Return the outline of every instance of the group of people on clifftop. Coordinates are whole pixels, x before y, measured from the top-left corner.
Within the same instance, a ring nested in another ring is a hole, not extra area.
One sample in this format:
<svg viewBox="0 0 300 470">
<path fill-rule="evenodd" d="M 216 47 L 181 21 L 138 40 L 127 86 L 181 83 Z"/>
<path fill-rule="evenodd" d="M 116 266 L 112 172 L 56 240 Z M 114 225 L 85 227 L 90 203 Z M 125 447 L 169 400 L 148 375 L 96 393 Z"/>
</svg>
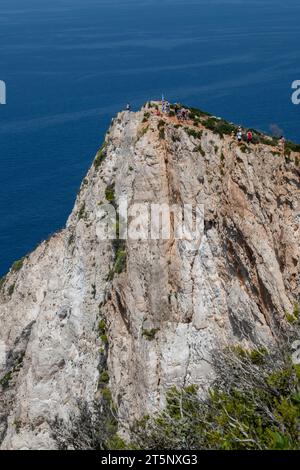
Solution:
<svg viewBox="0 0 300 470">
<path fill-rule="evenodd" d="M 243 130 L 241 126 L 239 126 L 237 132 L 233 132 L 232 135 L 233 139 L 235 136 L 238 143 L 244 142 L 248 142 L 246 143 L 250 144 L 253 142 L 253 138 L 254 138 L 252 130 L 244 131 Z M 282 151 L 284 151 L 286 142 L 284 136 L 281 136 L 278 141 L 279 146 Z"/>
<path fill-rule="evenodd" d="M 252 130 L 244 131 L 243 130 L 241 126 L 239 126 L 235 136 L 235 132 L 233 130 L 232 136 L 233 138 L 236 137 L 236 139 L 240 144 L 243 140 L 243 142 L 248 142 L 246 143 L 250 144 L 253 142 L 253 138 L 254 138 Z"/>
<path fill-rule="evenodd" d="M 253 143 L 254 137 L 252 130 L 244 131 L 242 127 L 239 125 L 237 132 L 233 131 L 232 134 L 232 138 L 237 140 L 238 143 L 247 142 L 247 144 Z M 184 121 L 188 120 L 189 116 L 189 111 L 181 106 L 180 104 L 176 103 L 172 108 L 173 115 L 180 121 Z M 157 107 L 156 110 L 156 114 L 159 115 L 163 114 L 170 115 L 171 111 L 171 106 L 170 102 L 166 100 L 162 96 L 161 108 Z M 281 151 L 284 152 L 286 143 L 284 136 L 281 136 L 278 141 L 279 146 Z M 127 102 L 126 109 L 127 111 L 131 111 L 131 105 Z"/>
<path fill-rule="evenodd" d="M 178 120 L 181 121 L 188 120 L 188 110 L 182 107 L 180 104 L 176 103 L 173 107 L 173 111 Z M 171 110 L 171 106 L 170 103 L 163 98 L 162 101 L 162 113 L 165 114 L 169 115 Z"/>
</svg>

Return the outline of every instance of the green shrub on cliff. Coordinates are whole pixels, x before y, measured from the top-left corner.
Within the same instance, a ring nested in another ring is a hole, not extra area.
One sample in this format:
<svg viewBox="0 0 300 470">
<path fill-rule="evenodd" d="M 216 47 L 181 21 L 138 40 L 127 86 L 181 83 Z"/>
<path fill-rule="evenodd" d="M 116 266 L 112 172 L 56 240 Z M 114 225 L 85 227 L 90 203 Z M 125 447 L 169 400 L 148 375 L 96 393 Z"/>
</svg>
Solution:
<svg viewBox="0 0 300 470">
<path fill-rule="evenodd" d="M 279 357 L 264 350 L 245 351 L 241 349 L 229 352 L 223 356 L 223 360 L 217 359 L 217 379 L 215 384 L 210 390 L 207 399 L 199 399 L 197 386 L 190 386 L 180 390 L 174 387 L 168 391 L 166 409 L 154 416 L 146 416 L 133 427 L 134 445 L 140 448 L 151 449 L 218 449 L 229 450 L 262 449 L 299 449 L 300 443 L 300 366 L 292 364 L 288 356 Z"/>
<path fill-rule="evenodd" d="M 14 262 L 11 268 L 12 273 L 13 272 L 16 272 L 20 270 L 22 267 L 24 263 L 25 257 L 22 258 Z"/>
<path fill-rule="evenodd" d="M 96 157 L 94 161 L 94 166 L 96 169 L 97 170 L 100 166 L 104 160 L 106 156 L 106 143 L 105 141 L 97 153 Z"/>
</svg>

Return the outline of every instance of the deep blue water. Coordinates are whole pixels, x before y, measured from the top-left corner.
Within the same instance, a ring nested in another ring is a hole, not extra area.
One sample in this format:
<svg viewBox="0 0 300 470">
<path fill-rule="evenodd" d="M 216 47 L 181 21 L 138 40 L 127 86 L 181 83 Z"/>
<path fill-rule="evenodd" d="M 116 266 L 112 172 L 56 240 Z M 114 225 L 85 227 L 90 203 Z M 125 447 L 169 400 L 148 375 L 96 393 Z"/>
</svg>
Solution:
<svg viewBox="0 0 300 470">
<path fill-rule="evenodd" d="M 112 116 L 129 101 L 137 108 L 150 98 L 159 98 L 162 92 L 172 101 L 179 101 L 202 108 L 238 123 L 268 131 L 271 124 L 276 124 L 289 138 L 300 141 L 299 128 L 300 108 L 291 104 L 291 82 L 300 78 L 300 0 L 172 0 L 9 0 L 0 0 L 0 80 L 5 80 L 7 87 L 7 105 L 0 107 L 0 274 L 4 273 L 13 261 L 33 249 L 37 243 L 62 226 L 71 210 L 81 181 L 89 167 Z"/>
</svg>

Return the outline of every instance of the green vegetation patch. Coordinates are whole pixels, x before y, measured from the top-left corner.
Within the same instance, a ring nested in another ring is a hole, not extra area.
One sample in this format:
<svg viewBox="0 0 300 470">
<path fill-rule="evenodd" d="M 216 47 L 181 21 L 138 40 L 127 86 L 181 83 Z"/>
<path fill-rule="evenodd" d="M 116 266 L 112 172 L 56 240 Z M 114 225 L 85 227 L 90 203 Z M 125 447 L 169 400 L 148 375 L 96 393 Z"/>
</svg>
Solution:
<svg viewBox="0 0 300 470">
<path fill-rule="evenodd" d="M 159 129 L 159 138 L 160 140 L 164 140 L 165 138 L 165 130 L 166 129 L 163 128 Z"/>
<path fill-rule="evenodd" d="M 174 387 L 169 390 L 166 397 L 166 405 L 163 411 L 151 416 L 147 415 L 133 426 L 133 445 L 141 449 L 148 449 L 231 450 L 298 450 L 300 445 L 300 366 L 292 364 L 289 356 L 275 351 L 271 354 L 263 349 L 247 352 L 241 348 L 235 353 L 221 354 L 216 363 L 216 380 L 209 392 L 208 399 L 199 398 L 197 386 L 193 385 L 180 389 Z"/>
<path fill-rule="evenodd" d="M 106 320 L 102 319 L 99 321 L 98 328 L 99 334 L 102 335 L 106 334 L 107 330 L 107 326 L 105 321 Z"/>
<path fill-rule="evenodd" d="M 210 116 L 211 116 L 211 114 L 197 108 L 192 107 L 188 107 L 184 105 L 183 104 L 183 108 L 188 109 L 189 113 L 189 118 L 192 120 L 199 120 L 199 118 Z"/>
<path fill-rule="evenodd" d="M 14 262 L 11 268 L 11 272 L 18 272 L 22 267 L 26 258 L 27 257 L 24 257 Z"/>
<path fill-rule="evenodd" d="M 86 207 L 85 202 L 83 202 L 80 207 L 78 214 L 78 220 L 84 219 L 86 217 L 86 213 L 85 209 Z"/>
<path fill-rule="evenodd" d="M 107 334 L 104 334 L 100 336 L 100 338 L 104 345 L 107 345 L 108 343 L 108 338 Z"/>
<path fill-rule="evenodd" d="M 265 145 L 272 146 L 277 146 L 278 144 L 278 139 L 263 135 L 264 134 L 260 134 L 258 137 L 258 143 Z"/>
<path fill-rule="evenodd" d="M 138 140 L 142 138 L 148 131 L 149 130 L 149 126 L 147 126 L 143 128 L 139 131 L 138 138 Z"/>
<path fill-rule="evenodd" d="M 106 187 L 105 194 L 106 200 L 111 203 L 114 203 L 115 201 L 115 184 L 113 183 Z"/>
<path fill-rule="evenodd" d="M 112 281 L 116 273 L 117 274 L 121 274 L 126 268 L 127 258 L 127 254 L 125 250 L 121 246 L 116 252 L 114 265 L 113 267 L 109 273 L 108 278 L 108 280 Z"/>
<path fill-rule="evenodd" d="M 186 127 L 184 129 L 185 131 L 189 136 L 200 140 L 202 136 L 203 132 L 202 131 L 198 131 L 192 128 Z"/>
<path fill-rule="evenodd" d="M 68 246 L 71 246 L 75 241 L 75 234 L 73 233 L 71 233 L 68 239 Z"/>
<path fill-rule="evenodd" d="M 202 121 L 203 126 L 222 137 L 225 135 L 231 135 L 236 133 L 238 128 L 234 125 L 224 120 L 220 120 L 212 117 L 210 117 L 207 119 Z"/>
<path fill-rule="evenodd" d="M 6 281 L 6 276 L 4 276 L 0 278 L 0 291 L 4 285 Z"/>
<path fill-rule="evenodd" d="M 13 373 L 18 372 L 19 372 L 23 364 L 23 360 L 25 355 L 24 351 L 20 352 L 19 352 L 14 360 L 13 366 L 11 368 L 0 380 L 0 387 L 1 385 L 3 391 L 7 390 L 13 377 Z"/>
<path fill-rule="evenodd" d="M 171 136 L 173 142 L 175 143 L 176 142 L 180 142 L 180 140 L 181 140 L 179 136 L 175 134 L 172 134 L 172 138 Z"/>
<path fill-rule="evenodd" d="M 106 149 L 107 145 L 105 141 L 102 146 L 97 153 L 96 157 L 94 161 L 94 166 L 97 170 L 100 167 L 106 156 Z"/>
<path fill-rule="evenodd" d="M 14 292 L 15 287 L 15 283 L 14 283 L 12 284 L 8 287 L 8 288 L 7 292 L 9 297 L 11 297 Z"/>
<path fill-rule="evenodd" d="M 0 381 L 0 384 L 3 390 L 4 390 L 8 389 L 10 382 L 12 378 L 12 371 L 10 371 L 4 375 Z"/>
<path fill-rule="evenodd" d="M 159 330 L 157 329 L 143 329 L 142 334 L 143 337 L 149 341 L 150 341 L 154 340 L 156 335 Z"/>
<path fill-rule="evenodd" d="M 148 122 L 149 118 L 150 118 L 150 114 L 149 112 L 145 112 L 144 115 L 142 122 L 144 123 Z"/>
<path fill-rule="evenodd" d="M 160 120 L 158 124 L 159 136 L 160 140 L 164 140 L 165 138 L 165 122 L 164 120 Z"/>
<path fill-rule="evenodd" d="M 293 142 L 289 141 L 287 141 L 285 147 L 291 151 L 294 152 L 300 153 L 300 144 L 297 144 Z"/>
<path fill-rule="evenodd" d="M 108 371 L 104 370 L 106 371 L 103 371 L 100 375 L 99 379 L 99 383 L 103 384 L 107 384 L 109 381 L 109 376 Z"/>
<path fill-rule="evenodd" d="M 108 387 L 102 387 L 100 399 L 93 402 L 77 401 L 77 409 L 67 422 L 57 416 L 55 420 L 51 423 L 52 437 L 55 441 L 58 450 L 67 450 L 71 449 L 78 450 L 94 450 L 98 451 L 109 450 L 121 450 L 128 449 L 128 444 L 124 442 L 118 434 L 118 411 L 112 399 L 111 393 Z"/>
<path fill-rule="evenodd" d="M 240 147 L 241 152 L 244 153 L 249 153 L 250 151 L 249 147 L 245 144 L 241 144 Z"/>
<path fill-rule="evenodd" d="M 126 265 L 127 255 L 125 250 L 120 249 L 117 253 L 116 258 L 114 269 L 114 270 L 116 274 L 120 274 L 125 269 Z"/>
<path fill-rule="evenodd" d="M 195 147 L 194 152 L 199 152 L 203 157 L 205 156 L 205 152 L 202 147 L 200 143 L 199 145 Z"/>
<path fill-rule="evenodd" d="M 300 310 L 298 302 L 295 302 L 294 305 L 293 311 L 291 314 L 290 312 L 286 312 L 286 317 L 287 321 L 291 324 L 295 324 L 299 322 L 300 316 Z"/>
</svg>

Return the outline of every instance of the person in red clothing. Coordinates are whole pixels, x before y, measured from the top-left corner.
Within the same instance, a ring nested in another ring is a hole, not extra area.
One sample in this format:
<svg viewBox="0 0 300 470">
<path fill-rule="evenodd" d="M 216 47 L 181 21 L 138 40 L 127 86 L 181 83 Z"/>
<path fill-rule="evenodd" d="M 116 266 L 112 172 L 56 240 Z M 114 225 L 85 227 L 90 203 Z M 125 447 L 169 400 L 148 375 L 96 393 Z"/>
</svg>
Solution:
<svg viewBox="0 0 300 470">
<path fill-rule="evenodd" d="M 251 131 L 248 131 L 247 134 L 247 140 L 248 144 L 252 142 L 253 139 L 253 135 Z"/>
</svg>

